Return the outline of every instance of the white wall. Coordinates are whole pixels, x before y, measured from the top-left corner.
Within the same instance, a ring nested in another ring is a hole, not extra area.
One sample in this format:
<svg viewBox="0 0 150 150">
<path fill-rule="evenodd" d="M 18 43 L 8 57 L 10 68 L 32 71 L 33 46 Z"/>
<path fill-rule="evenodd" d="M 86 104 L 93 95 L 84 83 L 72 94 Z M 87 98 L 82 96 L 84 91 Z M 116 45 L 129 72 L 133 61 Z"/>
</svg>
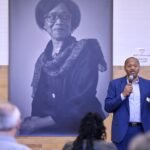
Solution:
<svg viewBox="0 0 150 150">
<path fill-rule="evenodd" d="M 8 65 L 8 0 L 0 0 L 0 65 Z"/>
<path fill-rule="evenodd" d="M 113 9 L 114 10 L 113 19 L 114 26 L 113 27 L 113 65 L 117 66 L 119 65 L 123 65 L 124 61 L 127 57 L 134 56 L 140 59 L 141 64 L 144 66 L 150 66 L 150 0 L 114 0 Z"/>
</svg>

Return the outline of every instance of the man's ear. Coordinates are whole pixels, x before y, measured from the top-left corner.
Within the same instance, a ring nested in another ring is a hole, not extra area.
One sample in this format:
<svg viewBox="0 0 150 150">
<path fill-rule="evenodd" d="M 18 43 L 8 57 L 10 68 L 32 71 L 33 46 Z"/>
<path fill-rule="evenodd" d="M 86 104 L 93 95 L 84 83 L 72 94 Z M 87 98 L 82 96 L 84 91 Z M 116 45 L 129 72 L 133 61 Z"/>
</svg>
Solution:
<svg viewBox="0 0 150 150">
<path fill-rule="evenodd" d="M 21 120 L 19 119 L 16 125 L 16 129 L 19 130 L 21 125 Z"/>
</svg>

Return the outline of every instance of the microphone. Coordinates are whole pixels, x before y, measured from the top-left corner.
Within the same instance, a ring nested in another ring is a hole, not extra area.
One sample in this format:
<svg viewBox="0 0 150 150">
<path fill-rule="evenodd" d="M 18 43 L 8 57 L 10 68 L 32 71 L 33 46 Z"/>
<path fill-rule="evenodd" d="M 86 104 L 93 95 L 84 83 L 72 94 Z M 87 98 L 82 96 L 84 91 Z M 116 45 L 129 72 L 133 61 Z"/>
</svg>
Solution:
<svg viewBox="0 0 150 150">
<path fill-rule="evenodd" d="M 130 84 L 131 82 L 131 85 L 134 79 L 134 75 L 132 74 L 130 74 L 128 80 Z"/>
</svg>

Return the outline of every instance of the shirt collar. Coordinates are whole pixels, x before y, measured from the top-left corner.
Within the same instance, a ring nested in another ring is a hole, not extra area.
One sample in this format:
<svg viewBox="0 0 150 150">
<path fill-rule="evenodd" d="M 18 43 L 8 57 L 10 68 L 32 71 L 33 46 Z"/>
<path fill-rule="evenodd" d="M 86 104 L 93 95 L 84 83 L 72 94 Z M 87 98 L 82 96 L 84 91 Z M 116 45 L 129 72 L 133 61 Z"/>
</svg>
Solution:
<svg viewBox="0 0 150 150">
<path fill-rule="evenodd" d="M 139 84 L 139 77 L 137 77 L 137 78 L 133 80 L 134 85 L 135 84 Z M 127 78 L 127 83 L 129 83 L 128 76 Z"/>
</svg>

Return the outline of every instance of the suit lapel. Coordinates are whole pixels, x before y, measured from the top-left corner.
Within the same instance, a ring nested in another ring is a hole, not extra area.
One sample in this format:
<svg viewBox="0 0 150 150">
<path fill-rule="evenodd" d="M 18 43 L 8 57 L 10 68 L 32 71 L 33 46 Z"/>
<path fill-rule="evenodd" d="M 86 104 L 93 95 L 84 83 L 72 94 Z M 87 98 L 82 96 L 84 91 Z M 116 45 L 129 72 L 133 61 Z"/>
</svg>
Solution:
<svg viewBox="0 0 150 150">
<path fill-rule="evenodd" d="M 120 93 L 123 91 L 127 83 L 127 77 L 125 76 L 126 77 L 122 78 L 121 84 L 121 88 L 119 89 L 121 89 Z M 127 100 L 125 100 L 126 107 L 129 113 L 129 98 L 127 96 Z"/>
<path fill-rule="evenodd" d="M 120 86 L 122 87 L 117 87 L 120 89 L 120 93 L 123 92 L 124 89 L 126 84 L 127 84 L 127 82 L 126 75 L 123 79 L 122 77 L 121 84 Z"/>
</svg>

